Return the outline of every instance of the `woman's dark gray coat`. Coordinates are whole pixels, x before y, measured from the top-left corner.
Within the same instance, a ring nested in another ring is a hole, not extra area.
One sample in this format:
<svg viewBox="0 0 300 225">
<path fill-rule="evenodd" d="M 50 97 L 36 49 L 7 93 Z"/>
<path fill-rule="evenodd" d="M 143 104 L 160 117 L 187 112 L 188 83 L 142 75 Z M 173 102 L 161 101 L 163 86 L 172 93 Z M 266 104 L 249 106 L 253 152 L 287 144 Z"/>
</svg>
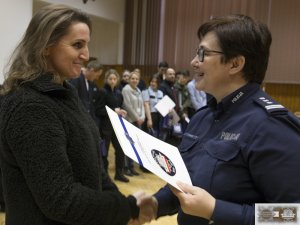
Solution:
<svg viewBox="0 0 300 225">
<path fill-rule="evenodd" d="M 99 146 L 100 140 L 98 130 L 92 119 L 85 111 L 74 88 L 66 82 L 62 85 L 52 83 L 52 76 L 45 74 L 34 81 L 25 83 L 21 88 L 6 95 L 2 99 L 0 115 L 0 127 L 1 137 L 0 142 L 1 162 L 4 192 L 6 204 L 6 225 L 56 225 L 60 224 L 97 225 L 116 225 L 127 224 L 131 214 L 136 214 L 133 197 L 126 198 L 117 191 L 103 190 L 103 184 Z"/>
</svg>

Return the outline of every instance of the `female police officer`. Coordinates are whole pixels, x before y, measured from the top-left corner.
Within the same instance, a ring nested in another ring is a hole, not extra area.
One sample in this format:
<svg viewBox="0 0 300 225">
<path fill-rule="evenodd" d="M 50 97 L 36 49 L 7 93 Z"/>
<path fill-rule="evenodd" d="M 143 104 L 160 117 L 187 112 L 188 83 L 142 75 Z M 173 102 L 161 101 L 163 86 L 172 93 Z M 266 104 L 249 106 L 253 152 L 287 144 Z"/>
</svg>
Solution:
<svg viewBox="0 0 300 225">
<path fill-rule="evenodd" d="M 206 224 L 210 221 L 216 224 L 254 224 L 254 203 L 261 203 L 300 202 L 300 178 L 298 174 L 300 167 L 300 126 L 299 121 L 290 112 L 260 89 L 267 67 L 271 42 L 271 34 L 266 26 L 253 20 L 246 16 L 234 15 L 220 18 L 215 18 L 200 26 L 198 33 L 200 41 L 196 56 L 191 62 L 197 77 L 197 87 L 215 97 L 208 105 L 197 112 L 190 122 L 179 148 L 191 177 L 194 186 L 179 184 L 184 193 L 166 186 L 155 194 L 152 203 L 158 214 L 153 216 L 161 216 L 178 212 L 178 223 L 186 225 Z"/>
</svg>

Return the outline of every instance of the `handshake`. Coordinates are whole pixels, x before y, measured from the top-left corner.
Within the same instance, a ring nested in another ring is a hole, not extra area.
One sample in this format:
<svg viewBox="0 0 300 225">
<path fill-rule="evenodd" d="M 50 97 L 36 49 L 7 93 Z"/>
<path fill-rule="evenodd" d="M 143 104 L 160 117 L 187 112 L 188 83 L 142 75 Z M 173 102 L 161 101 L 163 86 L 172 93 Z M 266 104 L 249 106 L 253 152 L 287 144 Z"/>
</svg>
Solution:
<svg viewBox="0 0 300 225">
<path fill-rule="evenodd" d="M 179 190 L 169 185 L 169 187 L 173 194 L 176 196 L 179 201 L 181 210 L 185 213 L 190 215 L 199 217 L 204 218 L 208 220 L 211 220 L 212 215 L 215 208 L 216 200 L 212 195 L 205 190 L 199 187 L 194 186 L 180 182 L 176 183 L 182 191 Z M 128 223 L 128 225 L 141 225 L 150 221 L 157 218 L 158 207 L 158 203 L 157 199 L 153 196 L 142 192 L 138 192 L 132 195 L 137 199 L 137 205 L 140 209 L 139 213 L 139 217 L 135 219 L 131 219 Z"/>
<path fill-rule="evenodd" d="M 141 191 L 133 194 L 137 201 L 136 203 L 140 210 L 139 213 L 139 217 L 135 219 L 131 219 L 128 223 L 128 225 L 141 225 L 145 223 L 149 222 L 157 217 L 157 213 L 158 205 L 157 199 L 153 196 L 145 193 Z"/>
</svg>

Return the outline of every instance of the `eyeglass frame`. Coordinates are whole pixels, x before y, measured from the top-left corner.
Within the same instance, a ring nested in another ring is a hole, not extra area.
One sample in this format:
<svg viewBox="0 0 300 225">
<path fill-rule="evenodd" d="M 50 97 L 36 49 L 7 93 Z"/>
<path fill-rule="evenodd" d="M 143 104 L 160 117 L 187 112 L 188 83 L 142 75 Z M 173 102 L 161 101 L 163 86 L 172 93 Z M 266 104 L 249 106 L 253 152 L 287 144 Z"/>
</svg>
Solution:
<svg viewBox="0 0 300 225">
<path fill-rule="evenodd" d="M 196 53 L 200 62 L 204 62 L 205 54 L 205 53 L 209 53 L 209 52 L 213 53 L 224 54 L 224 52 L 213 50 L 209 50 L 205 49 L 202 45 L 201 47 L 196 48 Z"/>
</svg>

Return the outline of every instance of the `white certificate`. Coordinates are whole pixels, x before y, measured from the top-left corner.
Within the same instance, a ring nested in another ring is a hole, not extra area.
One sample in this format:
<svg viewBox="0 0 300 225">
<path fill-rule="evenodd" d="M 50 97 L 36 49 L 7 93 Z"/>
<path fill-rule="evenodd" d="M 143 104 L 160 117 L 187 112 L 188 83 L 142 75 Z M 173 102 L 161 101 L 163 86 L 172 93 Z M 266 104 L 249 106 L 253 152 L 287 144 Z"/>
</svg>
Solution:
<svg viewBox="0 0 300 225">
<path fill-rule="evenodd" d="M 188 184 L 192 184 L 190 177 L 184 162 L 177 148 L 154 137 L 146 133 L 133 125 L 120 116 L 108 107 L 106 106 L 107 111 L 111 122 L 119 142 L 125 154 L 126 155 L 168 183 L 180 190 L 176 183 L 177 181 L 181 181 Z"/>
<path fill-rule="evenodd" d="M 165 117 L 170 111 L 172 109 L 175 107 L 175 104 L 169 96 L 165 95 L 155 106 L 155 107 L 162 116 Z"/>
</svg>

